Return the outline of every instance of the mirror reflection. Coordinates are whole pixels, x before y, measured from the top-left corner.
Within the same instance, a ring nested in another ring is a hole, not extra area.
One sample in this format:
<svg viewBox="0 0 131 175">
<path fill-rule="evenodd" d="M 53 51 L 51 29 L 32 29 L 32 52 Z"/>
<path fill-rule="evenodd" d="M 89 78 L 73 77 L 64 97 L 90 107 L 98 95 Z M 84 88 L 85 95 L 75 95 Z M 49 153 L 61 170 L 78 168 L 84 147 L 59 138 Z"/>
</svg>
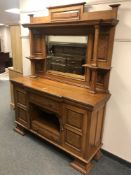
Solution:
<svg viewBox="0 0 131 175">
<path fill-rule="evenodd" d="M 48 36 L 47 39 L 47 57 L 46 62 L 47 66 L 47 72 L 49 73 L 53 73 L 60 74 L 68 76 L 75 76 L 77 75 L 79 77 L 84 76 L 84 69 L 83 64 L 87 63 L 86 62 L 86 54 L 87 48 L 88 38 L 83 36 Z"/>
</svg>

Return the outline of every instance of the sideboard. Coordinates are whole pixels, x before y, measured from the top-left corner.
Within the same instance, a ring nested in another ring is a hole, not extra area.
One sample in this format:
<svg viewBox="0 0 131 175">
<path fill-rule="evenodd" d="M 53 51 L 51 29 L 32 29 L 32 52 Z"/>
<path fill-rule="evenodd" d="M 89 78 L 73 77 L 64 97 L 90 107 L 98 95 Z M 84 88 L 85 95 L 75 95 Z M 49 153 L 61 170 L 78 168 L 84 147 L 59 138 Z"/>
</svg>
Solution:
<svg viewBox="0 0 131 175">
<path fill-rule="evenodd" d="M 23 135 L 24 135 L 27 130 L 42 138 L 52 144 L 73 156 L 75 159 L 70 165 L 86 175 L 89 172 L 92 166 L 92 160 L 94 159 L 98 160 L 101 154 L 100 150 L 102 145 L 102 139 L 106 104 L 110 97 L 110 93 L 108 89 L 111 66 L 115 28 L 118 22 L 117 18 L 118 4 L 112 5 L 110 6 L 111 10 L 92 12 L 85 12 L 85 3 L 80 3 L 62 6 L 49 7 L 49 16 L 45 17 L 36 17 L 30 15 L 30 24 L 23 24 L 23 26 L 28 28 L 30 33 L 30 55 L 26 57 L 31 61 L 31 68 L 32 74 L 29 76 L 16 78 L 11 80 L 14 87 L 15 106 L 16 116 L 15 120 L 16 126 L 15 131 Z M 55 36 L 59 36 L 56 38 L 64 38 L 64 42 L 52 42 L 51 39 Z M 79 44 L 74 43 L 77 35 Z M 70 37 L 74 38 L 70 41 L 67 41 Z M 84 44 L 81 43 L 84 35 Z"/>
</svg>

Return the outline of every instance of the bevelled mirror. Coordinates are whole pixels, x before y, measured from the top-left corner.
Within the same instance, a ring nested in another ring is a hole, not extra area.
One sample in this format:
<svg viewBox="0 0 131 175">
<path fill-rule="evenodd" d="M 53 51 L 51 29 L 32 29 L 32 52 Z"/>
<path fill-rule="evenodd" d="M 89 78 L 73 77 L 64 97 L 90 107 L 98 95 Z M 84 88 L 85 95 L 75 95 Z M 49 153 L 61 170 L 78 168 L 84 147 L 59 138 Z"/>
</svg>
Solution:
<svg viewBox="0 0 131 175">
<path fill-rule="evenodd" d="M 55 36 L 51 35 L 53 36 L 47 36 L 46 39 L 47 52 L 46 65 L 46 72 L 49 74 L 61 75 L 64 76 L 79 79 L 85 79 L 85 70 L 83 65 L 86 64 L 86 60 L 88 41 L 88 37 L 82 36 Z"/>
</svg>

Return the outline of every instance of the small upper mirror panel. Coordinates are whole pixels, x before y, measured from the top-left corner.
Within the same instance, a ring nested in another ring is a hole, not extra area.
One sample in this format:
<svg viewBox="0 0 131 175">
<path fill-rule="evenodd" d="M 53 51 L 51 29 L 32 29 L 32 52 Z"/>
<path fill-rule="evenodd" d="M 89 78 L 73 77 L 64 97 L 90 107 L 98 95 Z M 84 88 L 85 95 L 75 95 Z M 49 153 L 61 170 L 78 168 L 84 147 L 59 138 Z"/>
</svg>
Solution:
<svg viewBox="0 0 131 175">
<path fill-rule="evenodd" d="M 88 37 L 82 36 L 48 36 L 46 40 L 47 44 L 47 56 L 46 63 L 47 73 L 59 74 L 64 75 L 69 77 L 84 78 L 85 71 L 83 65 L 86 64 L 87 47 L 88 43 Z"/>
</svg>

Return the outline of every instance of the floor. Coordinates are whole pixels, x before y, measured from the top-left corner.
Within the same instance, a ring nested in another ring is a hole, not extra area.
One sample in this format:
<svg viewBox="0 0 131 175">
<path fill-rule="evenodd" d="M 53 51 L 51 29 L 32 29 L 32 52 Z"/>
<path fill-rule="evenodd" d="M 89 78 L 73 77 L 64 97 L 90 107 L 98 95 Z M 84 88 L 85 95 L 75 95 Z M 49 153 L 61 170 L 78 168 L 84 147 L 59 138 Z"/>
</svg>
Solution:
<svg viewBox="0 0 131 175">
<path fill-rule="evenodd" d="M 82 175 L 80 173 L 69 166 L 69 164 L 73 159 L 68 155 L 51 145 L 43 141 L 37 137 L 29 133 L 23 137 L 17 133 L 13 131 L 14 125 L 14 111 L 10 109 L 10 103 L 9 82 L 6 80 L 0 80 L 0 175 Z M 89 175 L 131 175 L 131 170 L 125 166 L 103 155 L 102 158 L 98 162 L 94 162 L 95 166 Z"/>
<path fill-rule="evenodd" d="M 9 77 L 8 68 L 6 68 L 4 73 L 1 73 L 0 76 L 0 80 L 9 80 Z"/>
</svg>

